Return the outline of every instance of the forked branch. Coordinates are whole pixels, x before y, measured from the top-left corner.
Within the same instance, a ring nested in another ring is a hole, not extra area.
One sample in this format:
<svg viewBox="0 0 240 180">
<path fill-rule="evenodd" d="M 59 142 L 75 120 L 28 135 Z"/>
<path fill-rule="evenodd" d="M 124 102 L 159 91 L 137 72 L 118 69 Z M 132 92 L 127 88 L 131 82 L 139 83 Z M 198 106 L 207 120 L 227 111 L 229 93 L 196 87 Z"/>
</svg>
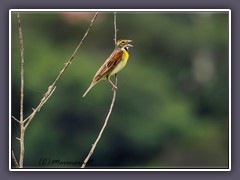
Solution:
<svg viewBox="0 0 240 180">
<path fill-rule="evenodd" d="M 18 20 L 19 38 L 20 43 L 21 61 L 21 87 L 20 108 L 20 120 L 19 120 L 13 116 L 12 117 L 15 121 L 19 123 L 20 127 L 20 138 L 18 138 L 20 143 L 20 153 L 19 162 L 17 162 L 17 160 L 12 150 L 12 158 L 17 168 L 23 168 L 24 152 L 24 138 L 26 129 L 37 113 L 52 95 L 56 88 L 56 84 L 70 64 L 71 64 L 75 56 L 83 42 L 87 36 L 98 14 L 98 12 L 96 12 L 90 23 L 90 24 L 86 32 L 76 48 L 72 55 L 63 68 L 60 72 L 56 79 L 54 81 L 49 87 L 47 91 L 44 95 L 40 102 L 30 115 L 26 118 L 24 120 L 23 116 L 23 112 L 24 92 L 24 57 L 23 38 L 22 33 L 21 22 L 19 12 L 17 15 Z"/>
</svg>

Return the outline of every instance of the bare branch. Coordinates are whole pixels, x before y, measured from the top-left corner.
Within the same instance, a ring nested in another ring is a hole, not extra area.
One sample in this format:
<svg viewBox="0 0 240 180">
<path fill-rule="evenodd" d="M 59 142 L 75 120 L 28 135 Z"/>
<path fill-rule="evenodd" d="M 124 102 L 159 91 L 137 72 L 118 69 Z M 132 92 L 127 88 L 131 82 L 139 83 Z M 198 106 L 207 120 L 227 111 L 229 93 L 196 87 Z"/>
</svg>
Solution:
<svg viewBox="0 0 240 180">
<path fill-rule="evenodd" d="M 113 96 L 110 108 L 105 120 L 104 124 L 96 140 L 92 146 L 92 147 L 88 155 L 84 161 L 81 167 L 81 168 L 85 168 L 86 165 L 94 151 L 98 143 L 101 138 L 102 134 L 104 130 L 107 125 L 108 121 L 112 111 L 116 97 L 116 90 L 117 89 L 113 88 Z"/>
<path fill-rule="evenodd" d="M 21 79 L 20 100 L 20 118 L 19 123 L 20 121 L 20 155 L 19 162 L 17 167 L 21 168 L 23 167 L 24 153 L 24 136 L 25 132 L 23 116 L 23 112 L 24 94 L 24 56 L 23 39 L 21 24 L 21 21 L 19 13 L 17 13 L 18 22 L 19 38 L 20 47 L 21 57 Z"/>
<path fill-rule="evenodd" d="M 116 12 L 114 12 L 114 29 L 115 35 L 114 33 L 114 38 L 115 46 L 117 43 L 117 33 L 118 29 L 117 31 L 116 18 Z"/>
<path fill-rule="evenodd" d="M 13 116 L 12 117 L 13 119 L 20 124 L 21 123 L 18 119 Z"/>
<path fill-rule="evenodd" d="M 96 140 L 92 146 L 92 147 L 88 155 L 85 159 L 81 167 L 81 168 L 85 168 L 86 165 L 93 153 L 99 141 L 100 140 L 103 133 L 106 127 L 110 116 L 113 108 L 116 97 L 117 89 L 115 88 L 116 86 L 117 88 L 117 74 L 115 74 L 115 87 L 113 86 L 113 96 L 109 111 L 106 117 L 105 121 L 101 130 Z M 115 46 L 116 44 L 117 35 L 116 18 L 116 12 L 114 12 L 114 22 L 115 38 L 114 36 Z"/>
<path fill-rule="evenodd" d="M 18 21 L 19 37 L 20 44 L 21 60 L 21 91 L 20 89 L 21 93 L 20 106 L 20 122 L 23 122 L 23 110 L 24 94 L 24 55 L 23 40 L 22 30 L 21 25 L 21 21 L 19 13 L 17 15 Z"/>
<path fill-rule="evenodd" d="M 92 20 L 91 21 L 91 22 L 87 30 L 82 39 L 76 48 L 70 59 L 69 59 L 67 63 L 66 62 L 64 67 L 60 72 L 58 76 L 51 86 L 54 87 L 57 82 L 62 75 L 63 73 L 66 69 L 72 62 L 76 54 L 84 40 L 88 34 L 98 14 L 98 12 L 96 12 Z"/>
<path fill-rule="evenodd" d="M 48 90 L 44 95 L 44 96 L 41 100 L 39 104 L 35 110 L 23 121 L 28 123 L 26 125 L 25 127 L 27 127 L 34 117 L 35 117 L 36 113 L 40 111 L 41 107 L 45 104 L 48 99 L 52 94 L 56 87 L 54 87 L 55 85 L 63 74 L 68 67 L 72 62 L 77 52 L 82 44 L 84 40 L 88 34 L 98 14 L 98 12 L 96 12 L 86 32 L 76 48 L 72 55 L 63 68 L 60 72 L 56 79 L 54 81 L 51 85 L 52 86 L 49 86 Z"/>
<path fill-rule="evenodd" d="M 117 78 L 117 74 L 115 74 L 115 85 L 117 88 L 118 79 Z"/>
<path fill-rule="evenodd" d="M 17 161 L 13 150 L 12 151 L 12 158 L 16 167 L 19 168 L 19 165 Z"/>
<path fill-rule="evenodd" d="M 20 153 L 19 164 L 19 168 L 23 168 L 23 164 L 25 151 L 24 143 L 25 139 L 24 140 L 25 135 L 25 131 L 24 124 L 20 124 L 20 130 L 21 128 L 20 137 Z"/>
<path fill-rule="evenodd" d="M 39 112 L 41 108 L 47 101 L 51 95 L 52 95 L 56 88 L 56 85 L 52 90 L 52 87 L 50 86 L 44 96 L 41 100 L 38 106 L 34 110 L 29 117 L 25 119 L 24 122 L 28 121 L 27 122 L 26 125 L 23 127 L 27 128 L 30 123 L 33 119 L 37 113 L 38 112 Z"/>
<path fill-rule="evenodd" d="M 23 39 L 21 26 L 21 22 L 19 13 L 17 14 L 19 31 L 20 50 L 21 52 L 21 90 L 20 109 L 20 120 L 17 120 L 14 116 L 13 119 L 20 123 L 20 130 L 21 130 L 20 134 L 20 138 L 16 138 L 20 140 L 20 155 L 19 162 L 18 164 L 14 155 L 16 167 L 23 168 L 24 152 L 24 141 L 25 131 L 28 126 L 37 113 L 38 112 L 39 112 L 42 106 L 46 103 L 49 98 L 53 93 L 55 91 L 56 87 L 55 85 L 63 74 L 64 72 L 71 63 L 73 60 L 76 54 L 90 30 L 98 14 L 98 12 L 96 12 L 86 32 L 73 53 L 71 57 L 67 62 L 55 80 L 44 95 L 37 107 L 33 111 L 24 121 L 23 116 L 23 112 L 24 92 L 24 58 Z M 23 124 L 27 123 L 26 124 L 26 125 Z"/>
</svg>

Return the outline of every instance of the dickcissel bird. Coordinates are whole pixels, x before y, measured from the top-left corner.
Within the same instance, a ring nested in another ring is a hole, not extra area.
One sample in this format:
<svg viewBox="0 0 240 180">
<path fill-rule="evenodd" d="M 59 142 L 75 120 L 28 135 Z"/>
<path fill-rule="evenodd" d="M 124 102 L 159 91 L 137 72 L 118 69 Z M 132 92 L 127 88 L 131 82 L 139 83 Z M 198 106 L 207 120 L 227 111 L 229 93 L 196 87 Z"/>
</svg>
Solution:
<svg viewBox="0 0 240 180">
<path fill-rule="evenodd" d="M 99 69 L 93 78 L 93 79 L 89 87 L 84 94 L 83 97 L 88 93 L 93 86 L 94 86 L 101 80 L 107 79 L 112 85 L 115 89 L 117 88 L 110 79 L 111 76 L 114 75 L 123 69 L 127 62 L 129 58 L 129 47 L 133 47 L 130 43 L 133 41 L 131 40 L 118 40 L 116 44 L 115 48 L 111 55 L 110 55 Z"/>
</svg>

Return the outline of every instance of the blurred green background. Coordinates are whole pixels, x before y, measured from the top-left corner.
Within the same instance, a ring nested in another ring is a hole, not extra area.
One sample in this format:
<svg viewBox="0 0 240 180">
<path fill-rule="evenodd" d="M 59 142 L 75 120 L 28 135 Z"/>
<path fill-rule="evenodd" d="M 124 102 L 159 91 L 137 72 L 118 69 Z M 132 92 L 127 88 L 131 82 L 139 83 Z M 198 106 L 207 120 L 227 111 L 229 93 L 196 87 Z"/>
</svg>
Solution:
<svg viewBox="0 0 240 180">
<path fill-rule="evenodd" d="M 132 39 L 134 47 L 130 49 L 130 58 L 126 67 L 118 76 L 118 88 L 116 101 L 108 125 L 87 166 L 89 168 L 224 168 L 228 168 L 229 120 L 229 86 L 228 12 L 118 12 L 117 17 L 118 39 Z M 113 12 L 100 12 L 93 26 L 73 62 L 57 84 L 57 89 L 32 122 L 27 130 L 25 138 L 25 156 L 24 163 L 25 167 L 42 167 L 38 164 L 40 159 L 56 160 L 73 162 L 77 161 L 81 162 L 85 159 L 103 124 L 111 102 L 112 96 L 111 85 L 106 81 L 102 81 L 89 92 L 86 97 L 82 98 L 83 94 L 88 87 L 95 73 L 112 51 L 114 47 L 114 37 Z M 24 116 L 28 116 L 37 105 L 44 94 L 72 54 L 88 27 L 94 13 L 62 12 L 27 12 L 21 14 L 25 54 L 25 85 Z M 12 83 L 12 115 L 19 118 L 20 90 L 20 56 L 17 20 L 17 15 L 13 12 L 11 25 Z M 13 120 L 12 125 L 12 147 L 19 158 L 19 144 L 15 137 L 20 135 L 19 127 Z M 67 167 L 75 168 L 80 166 L 72 166 L 51 164 L 43 167 Z"/>
</svg>

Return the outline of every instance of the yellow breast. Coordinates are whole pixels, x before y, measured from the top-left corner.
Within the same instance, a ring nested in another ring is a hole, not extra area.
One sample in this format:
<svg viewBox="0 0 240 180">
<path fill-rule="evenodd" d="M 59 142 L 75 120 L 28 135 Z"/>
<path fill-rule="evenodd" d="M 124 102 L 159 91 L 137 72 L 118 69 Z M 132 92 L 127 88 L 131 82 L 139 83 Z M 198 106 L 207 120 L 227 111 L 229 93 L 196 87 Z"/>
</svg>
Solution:
<svg viewBox="0 0 240 180">
<path fill-rule="evenodd" d="M 129 58 L 129 53 L 125 50 L 123 50 L 123 52 L 122 59 L 111 73 L 109 73 L 109 76 L 111 76 L 117 73 L 123 69 L 127 63 L 127 62 Z"/>
</svg>

